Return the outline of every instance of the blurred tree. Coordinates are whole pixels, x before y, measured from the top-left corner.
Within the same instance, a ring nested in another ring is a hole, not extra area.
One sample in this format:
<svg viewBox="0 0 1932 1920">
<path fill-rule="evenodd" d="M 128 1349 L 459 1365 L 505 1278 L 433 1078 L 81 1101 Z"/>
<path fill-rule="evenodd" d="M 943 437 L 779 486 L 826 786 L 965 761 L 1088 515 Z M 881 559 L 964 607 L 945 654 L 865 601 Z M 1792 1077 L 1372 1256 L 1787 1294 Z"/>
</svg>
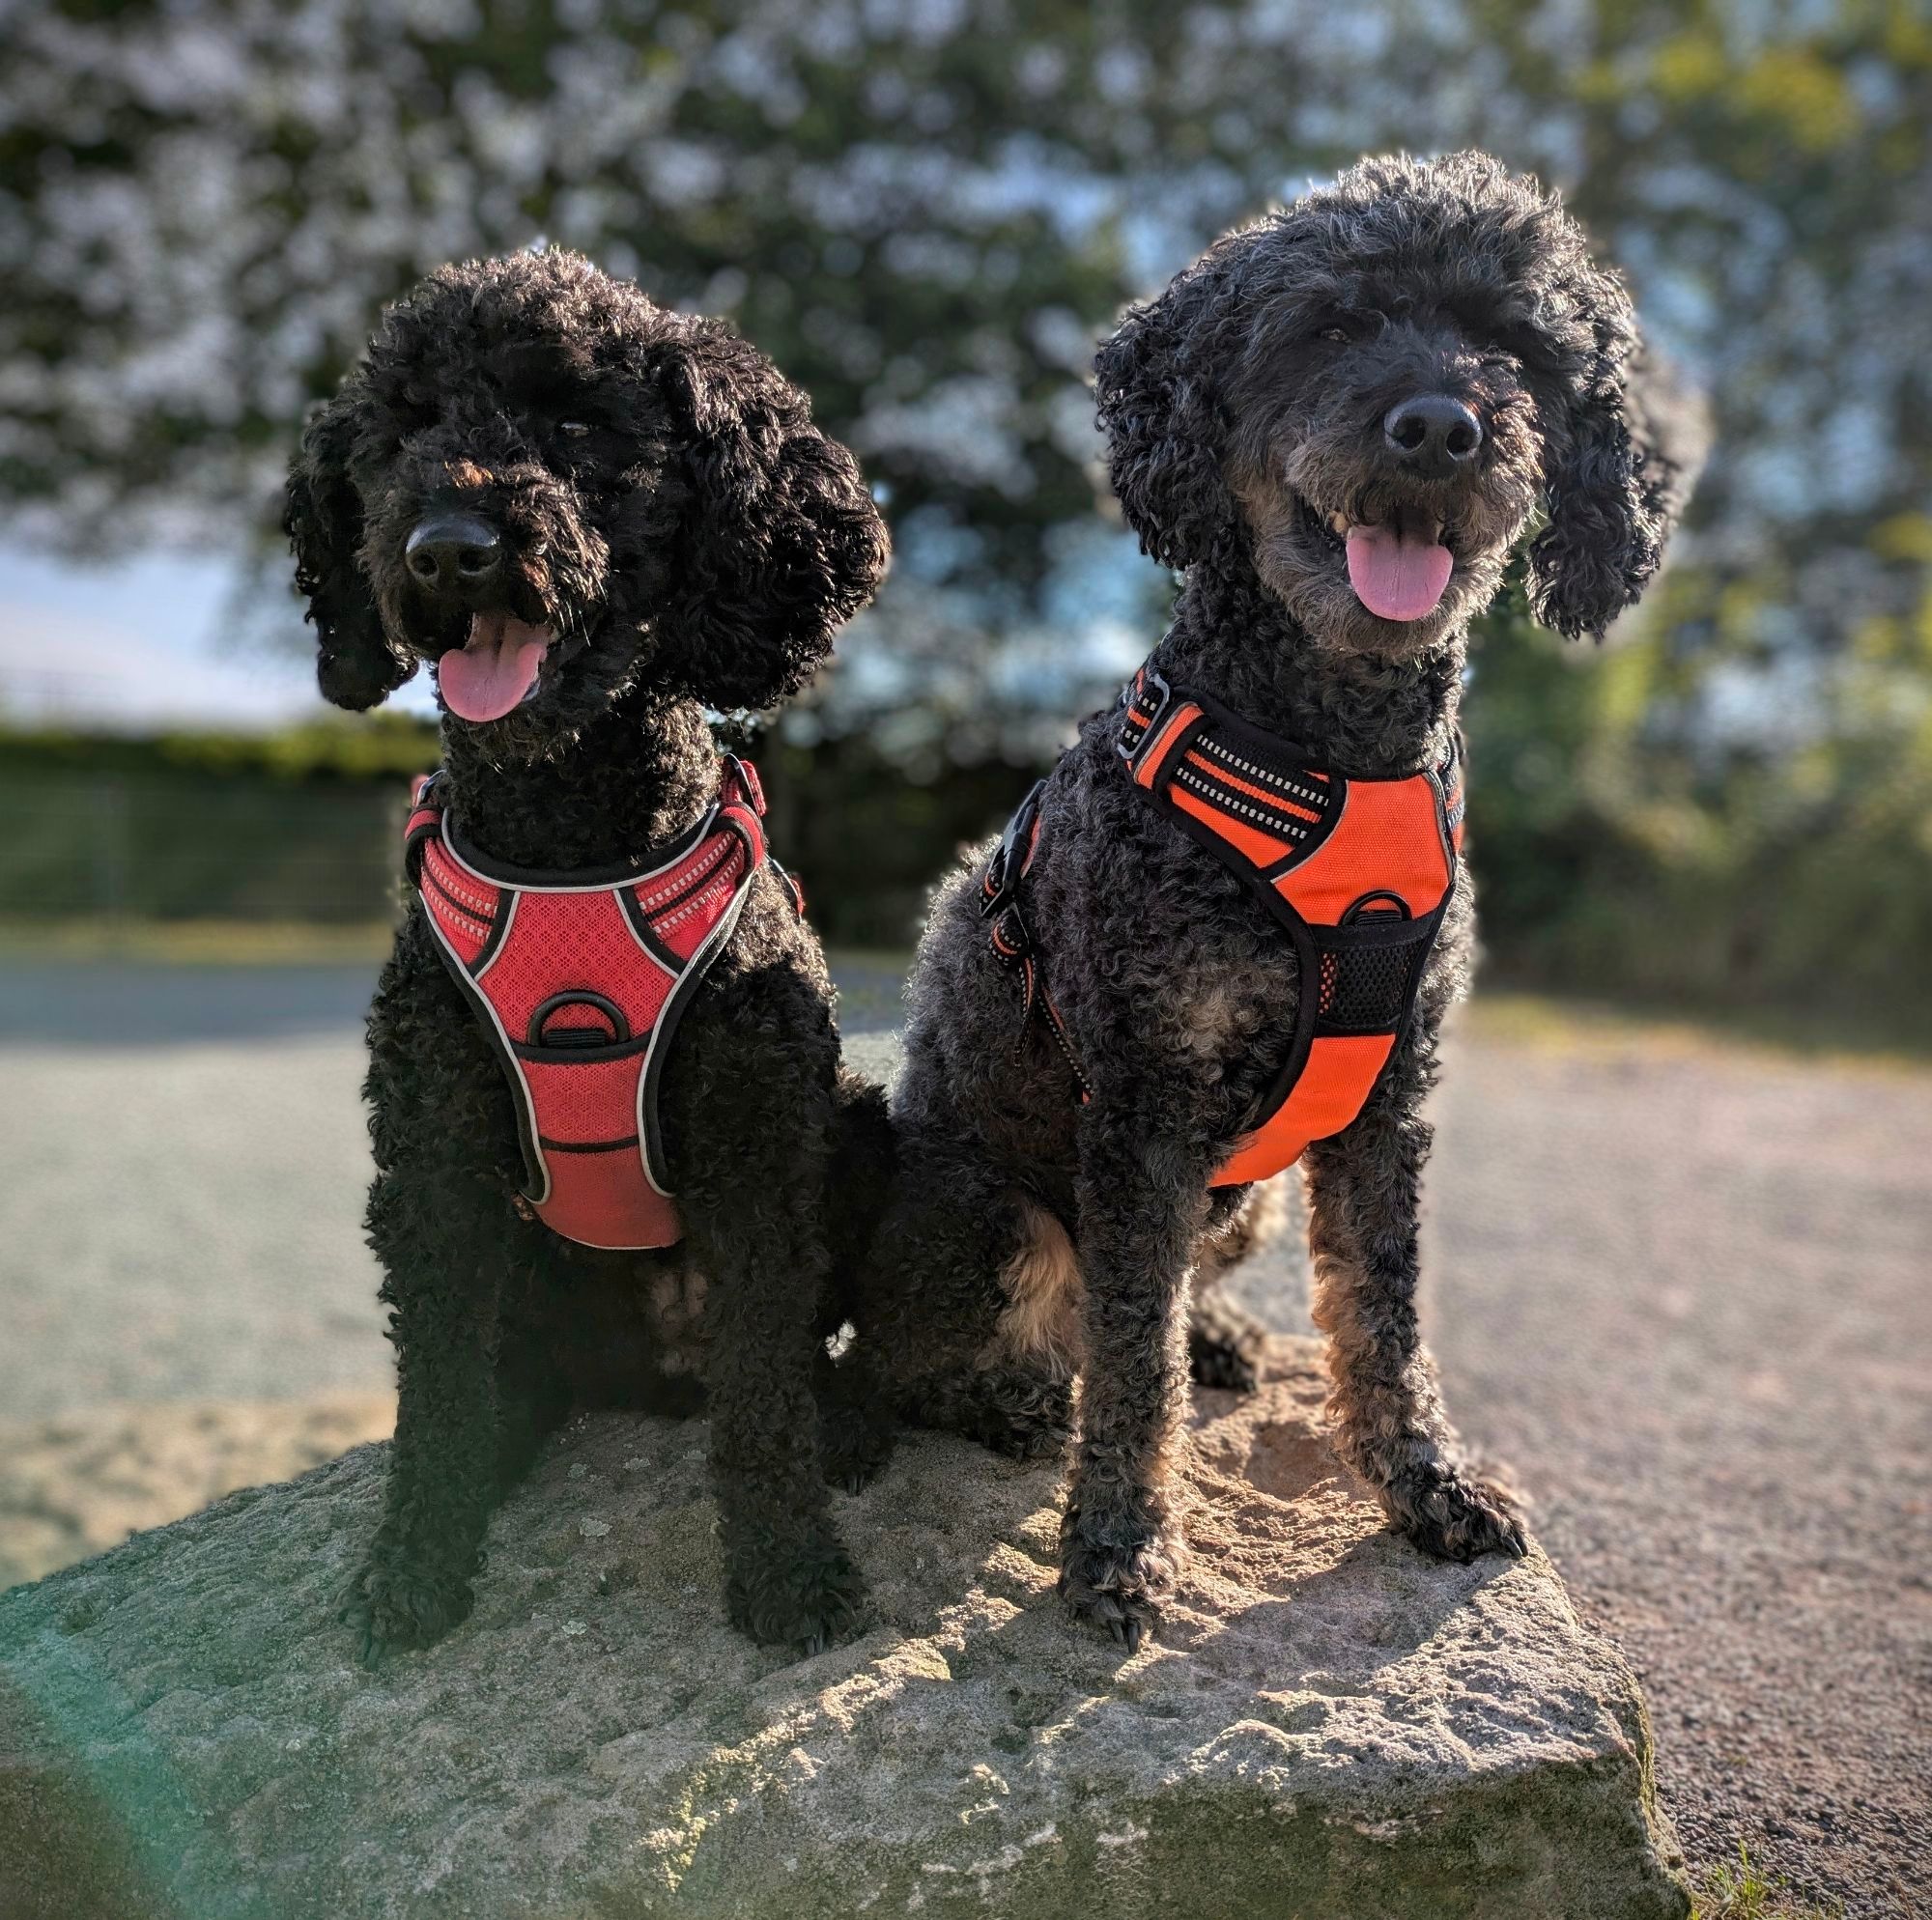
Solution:
<svg viewBox="0 0 1932 1920">
<path fill-rule="evenodd" d="M 1536 789 L 1534 767 L 1564 760 L 1563 726 L 1669 778 L 1722 833 L 1742 833 L 1731 776 L 1763 757 L 1896 736 L 1925 665 L 1903 642 L 1926 593 L 1932 466 L 1932 26 L 1919 0 L 1474 0 L 1334 7 L 1326 0 L 0 0 L 0 508 L 22 536 L 113 549 L 162 533 L 224 542 L 261 525 L 298 419 L 356 353 L 379 304 L 440 259 L 550 240 L 578 245 L 668 301 L 727 313 L 803 382 L 888 495 L 899 560 L 870 633 L 854 636 L 832 701 L 792 735 L 865 725 L 871 748 L 921 774 L 997 750 L 1027 758 L 1145 646 L 1165 584 L 1104 518 L 1086 378 L 1094 338 L 1124 299 L 1154 288 L 1217 230 L 1369 148 L 1484 146 L 1561 185 L 1632 277 L 1651 329 L 1712 388 L 1721 438 L 1669 589 L 1634 659 L 1582 666 L 1507 631 L 1479 668 L 1488 700 L 1523 722 L 1485 774 L 1522 806 L 1501 833 L 1523 889 L 1552 885 L 1575 815 Z M 1654 820 L 1627 857 L 1661 872 L 1671 834 Z"/>
<path fill-rule="evenodd" d="M 581 246 L 670 301 L 725 311 L 807 384 L 891 494 L 906 579 L 925 591 L 931 651 L 945 655 L 959 624 L 1010 635 L 1048 622 L 1064 645 L 1082 615 L 1051 584 L 1085 595 L 1113 555 L 1095 545 L 1088 367 L 1094 331 L 1230 222 L 1367 148 L 1485 145 L 1561 183 L 1634 273 L 1654 325 L 1716 385 L 1727 453 L 1706 485 L 1702 557 L 1768 608 L 1759 642 L 1833 638 L 1903 605 L 1858 527 L 1925 499 L 1932 477 L 1931 24 L 1912 0 L 1806 5 L 1480 0 L 1457 10 L 1401 0 L 1344 13 L 1314 0 L 1232 5 L 988 0 L 338 0 L 0 1 L 0 256 L 9 293 L 0 321 L 0 500 L 71 539 L 125 544 L 160 516 L 229 533 L 260 508 L 304 404 L 333 385 L 384 300 L 440 259 L 552 239 Z"/>
</svg>

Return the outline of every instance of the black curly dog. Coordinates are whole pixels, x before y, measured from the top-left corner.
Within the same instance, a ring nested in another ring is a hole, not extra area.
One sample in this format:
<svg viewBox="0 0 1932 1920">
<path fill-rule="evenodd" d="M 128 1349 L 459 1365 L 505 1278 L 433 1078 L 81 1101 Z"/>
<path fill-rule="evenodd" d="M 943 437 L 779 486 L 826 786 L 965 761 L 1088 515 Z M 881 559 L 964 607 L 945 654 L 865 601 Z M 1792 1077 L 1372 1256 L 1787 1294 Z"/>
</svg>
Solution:
<svg viewBox="0 0 1932 1920">
<path fill-rule="evenodd" d="M 1120 503 L 1147 551 L 1185 579 L 1152 665 L 1348 776 L 1393 778 L 1437 763 L 1455 725 L 1467 633 L 1541 508 L 1526 565 L 1536 616 L 1567 636 L 1600 633 L 1650 579 L 1689 474 L 1634 445 L 1625 399 L 1638 338 L 1627 295 L 1555 199 L 1483 155 L 1427 163 L 1379 158 L 1215 244 L 1152 302 L 1131 309 L 1097 355 L 1097 405 Z M 867 1276 L 861 1327 L 902 1412 L 1022 1454 L 1060 1444 L 1078 1369 L 1080 1450 L 1061 1541 L 1061 1594 L 1131 1650 L 1157 1621 L 1185 1551 L 1168 1482 L 1188 1381 L 1190 1270 L 1223 1263 L 1249 1189 L 1208 1190 L 1209 1176 L 1250 1124 L 1295 1029 L 1298 966 L 1290 943 L 1246 888 L 1131 788 L 1105 716 L 1088 722 L 1046 786 L 1039 851 L 1022 890 L 1048 982 L 1094 1089 L 1084 1106 L 1043 1020 L 1021 1031 L 1015 976 L 995 959 L 978 903 L 987 848 L 975 850 L 938 894 L 918 960 L 895 1120 L 901 1165 Z M 1327 1335 L 1336 1442 L 1397 1528 L 1433 1554 L 1460 1559 L 1524 1546 L 1508 1496 L 1463 1467 L 1416 1326 L 1416 1215 L 1440 1021 L 1470 974 L 1473 903 L 1463 868 L 1406 1034 L 1359 1117 L 1305 1153 L 1318 1322 Z M 1450 579 L 1432 612 L 1401 620 L 1373 613 L 1351 586 L 1344 538 L 1353 525 L 1412 532 L 1452 550 Z M 1224 1383 L 1247 1374 L 1240 1317 L 1208 1304 L 1192 1329 L 1196 1370 Z"/>
<path fill-rule="evenodd" d="M 886 533 L 850 453 L 811 426 L 808 402 L 759 353 L 714 322 L 668 313 L 574 255 L 556 251 L 441 269 L 388 310 L 364 360 L 308 427 L 290 477 L 286 523 L 319 638 L 321 689 L 336 704 L 364 709 L 461 643 L 473 615 L 512 615 L 549 639 L 531 694 L 501 718 L 472 725 L 445 709 L 442 733 L 451 805 L 474 845 L 497 861 L 553 871 L 636 862 L 693 824 L 716 796 L 720 764 L 703 709 L 764 708 L 798 691 L 884 573 Z M 412 900 L 368 1020 L 375 1175 L 367 1215 L 397 1354 L 400 1400 L 384 1513 L 347 1607 L 364 1657 L 433 1642 L 467 1616 L 489 1511 L 567 1410 L 591 1403 L 686 1410 L 708 1398 L 730 1618 L 756 1639 L 817 1648 L 850 1617 L 859 1582 L 832 1526 L 816 1440 L 831 1240 L 844 1232 L 848 1266 L 870 1221 L 827 1219 L 834 1157 L 853 1191 L 884 1176 L 865 1092 L 840 1082 L 832 991 L 820 949 L 767 865 L 759 868 L 733 935 L 684 1016 L 664 1080 L 661 1114 L 686 1237 L 665 1253 L 604 1254 L 562 1240 L 516 1207 L 522 1166 L 507 1084 Z M 406 563 L 412 530 L 456 513 L 469 544 L 449 567 Z"/>
</svg>

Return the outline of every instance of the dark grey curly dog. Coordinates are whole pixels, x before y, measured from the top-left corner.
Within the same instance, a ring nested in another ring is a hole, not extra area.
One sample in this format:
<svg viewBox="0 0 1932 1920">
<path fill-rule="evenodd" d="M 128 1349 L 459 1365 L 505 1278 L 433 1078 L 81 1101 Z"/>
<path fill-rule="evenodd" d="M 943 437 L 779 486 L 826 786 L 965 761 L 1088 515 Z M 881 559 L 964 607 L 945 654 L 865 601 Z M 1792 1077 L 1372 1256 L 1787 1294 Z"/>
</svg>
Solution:
<svg viewBox="0 0 1932 1920">
<path fill-rule="evenodd" d="M 1526 557 L 1536 615 L 1567 636 L 1600 633 L 1650 579 L 1685 474 L 1634 447 L 1624 400 L 1637 334 L 1629 299 L 1555 199 L 1484 155 L 1377 160 L 1218 242 L 1152 302 L 1132 309 L 1096 357 L 1098 409 L 1120 503 L 1147 551 L 1186 578 L 1151 668 L 1286 751 L 1276 765 L 1366 784 L 1450 768 L 1467 628 L 1499 588 L 1512 551 L 1544 512 Z M 1037 949 L 1026 980 L 989 944 L 979 850 L 941 889 L 919 955 L 895 1119 L 901 1166 L 868 1275 L 865 1328 L 902 1412 L 1024 1454 L 1059 1444 L 1075 1369 L 1083 1375 L 1078 1463 L 1062 1533 L 1062 1594 L 1131 1649 L 1156 1621 L 1185 1550 L 1168 1482 L 1187 1380 L 1190 1269 L 1221 1260 L 1249 1190 L 1209 1183 L 1267 1110 L 1298 1032 L 1300 955 L 1256 889 L 1144 791 L 1122 756 L 1147 717 L 1124 707 L 1089 721 L 1041 792 L 1035 852 L 1016 895 Z M 1316 1318 L 1328 1337 L 1337 1444 L 1399 1529 L 1440 1557 L 1523 1549 L 1508 1496 L 1463 1467 L 1415 1322 L 1416 1214 L 1439 1023 L 1471 970 L 1471 888 L 1448 845 L 1445 800 L 1439 928 L 1399 1036 L 1357 1115 L 1302 1155 L 1312 1218 Z M 1239 1323 L 1212 1311 L 1193 1331 L 1196 1367 L 1225 1380 L 1243 1370 Z M 1021 1018 L 1028 979 L 1051 1017 Z"/>
<path fill-rule="evenodd" d="M 430 662 L 445 712 L 443 798 L 475 857 L 536 876 L 649 873 L 720 798 L 721 765 L 703 709 L 763 708 L 798 691 L 884 572 L 886 533 L 850 453 L 811 426 L 808 402 L 754 349 L 716 323 L 668 312 L 573 254 L 554 252 L 440 269 L 387 312 L 364 360 L 309 426 L 289 480 L 287 525 L 319 639 L 322 691 L 338 705 L 368 708 Z M 415 897 L 369 1015 L 371 1128 L 377 1171 L 367 1214 L 398 1360 L 400 1405 L 384 1514 L 348 1606 L 365 1658 L 432 1642 L 467 1616 L 489 1511 L 568 1409 L 591 1403 L 687 1410 L 708 1392 L 730 1618 L 757 1639 L 816 1647 L 848 1618 L 859 1584 L 827 1513 L 814 1387 L 829 1309 L 821 1294 L 834 1251 L 849 1266 L 870 1222 L 828 1217 L 827 1185 L 837 1156 L 855 1193 L 883 1179 L 884 1105 L 840 1082 L 832 992 L 819 946 L 772 864 L 752 862 L 735 919 L 681 1011 L 656 1101 L 683 1239 L 663 1251 L 603 1252 L 558 1236 L 516 1198 L 528 1173 L 509 1081 Z M 459 881 L 469 911 L 488 898 Z"/>
</svg>

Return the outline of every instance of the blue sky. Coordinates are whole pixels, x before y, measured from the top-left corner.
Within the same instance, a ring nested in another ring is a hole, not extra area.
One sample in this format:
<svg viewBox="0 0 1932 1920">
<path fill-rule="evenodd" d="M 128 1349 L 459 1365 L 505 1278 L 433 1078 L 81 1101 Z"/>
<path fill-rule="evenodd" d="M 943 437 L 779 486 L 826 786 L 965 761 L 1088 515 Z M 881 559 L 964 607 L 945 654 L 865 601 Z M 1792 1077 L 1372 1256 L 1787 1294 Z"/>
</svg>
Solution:
<svg viewBox="0 0 1932 1920">
<path fill-rule="evenodd" d="M 44 556 L 0 544 L 0 719 L 130 732 L 164 726 L 263 729 L 327 711 L 315 692 L 310 662 L 304 651 L 279 649 L 264 637 L 238 638 L 230 630 L 236 566 L 217 556 L 154 554 L 99 565 Z M 425 681 L 407 688 L 395 704 L 433 712 Z"/>
</svg>

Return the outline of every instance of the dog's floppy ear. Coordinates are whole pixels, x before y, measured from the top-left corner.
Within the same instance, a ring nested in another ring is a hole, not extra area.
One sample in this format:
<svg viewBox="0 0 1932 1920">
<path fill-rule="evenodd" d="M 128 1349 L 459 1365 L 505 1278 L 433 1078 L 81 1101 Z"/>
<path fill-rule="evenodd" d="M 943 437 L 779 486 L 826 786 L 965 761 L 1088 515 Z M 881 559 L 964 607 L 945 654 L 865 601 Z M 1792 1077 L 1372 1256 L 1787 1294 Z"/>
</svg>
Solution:
<svg viewBox="0 0 1932 1920">
<path fill-rule="evenodd" d="M 1222 474 L 1219 403 L 1205 371 L 1197 334 L 1221 276 L 1210 257 L 1180 275 L 1155 299 L 1129 307 L 1094 357 L 1096 415 L 1107 442 L 1111 482 L 1127 523 L 1138 536 L 1142 551 L 1166 567 L 1180 570 L 1204 558 L 1234 519 L 1234 507 Z"/>
<path fill-rule="evenodd" d="M 1658 494 L 1643 479 L 1643 455 L 1633 438 L 1626 404 L 1627 371 L 1636 344 L 1634 321 L 1621 287 L 1607 276 L 1593 274 L 1597 346 L 1573 386 L 1546 475 L 1547 522 L 1530 547 L 1528 583 L 1533 611 L 1541 623 L 1574 639 L 1587 634 L 1600 638 L 1614 617 L 1637 600 L 1660 564 L 1662 538 Z"/>
<path fill-rule="evenodd" d="M 308 602 L 307 617 L 318 630 L 318 681 L 324 696 L 338 706 L 359 711 L 377 705 L 410 677 L 416 663 L 392 647 L 385 636 L 371 588 L 357 559 L 362 534 L 362 512 L 347 468 L 355 432 L 355 398 L 347 391 L 313 414 L 289 470 L 283 525 L 296 558 L 296 588 Z"/>
<path fill-rule="evenodd" d="M 697 321 L 669 347 L 663 387 L 684 443 L 679 451 L 690 492 L 679 535 L 676 572 L 659 619 L 662 675 L 716 710 L 764 709 L 801 690 L 829 653 L 836 631 L 869 600 L 886 569 L 890 550 L 886 528 L 850 451 L 812 425 L 809 401 L 755 348 L 715 322 Z"/>
</svg>

